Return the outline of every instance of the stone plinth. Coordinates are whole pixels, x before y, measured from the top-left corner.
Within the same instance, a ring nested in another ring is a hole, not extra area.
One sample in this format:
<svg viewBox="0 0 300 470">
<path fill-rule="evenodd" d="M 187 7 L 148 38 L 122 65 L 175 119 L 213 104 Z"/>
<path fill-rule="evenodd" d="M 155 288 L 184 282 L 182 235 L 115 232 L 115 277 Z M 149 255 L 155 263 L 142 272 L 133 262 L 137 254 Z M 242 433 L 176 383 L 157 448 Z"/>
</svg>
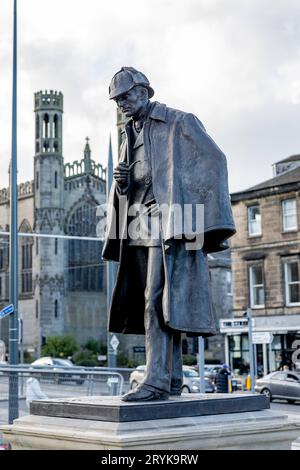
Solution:
<svg viewBox="0 0 300 470">
<path fill-rule="evenodd" d="M 291 450 L 296 450 L 300 451 L 300 437 L 297 439 L 292 443 Z"/>
<path fill-rule="evenodd" d="M 292 422 L 284 415 L 270 411 L 266 397 L 255 395 L 237 395 L 233 396 L 223 395 L 206 395 L 196 394 L 176 398 L 168 401 L 139 403 L 122 403 L 119 397 L 88 397 L 77 399 L 48 400 L 43 402 L 34 402 L 31 406 L 31 414 L 15 421 L 13 425 L 1 427 L 5 437 L 11 444 L 13 449 L 90 450 L 168 450 L 241 449 L 290 449 L 293 441 L 300 435 L 300 419 Z"/>
<path fill-rule="evenodd" d="M 268 398 L 263 395 L 254 395 L 250 394 L 244 395 L 212 394 L 185 394 L 180 397 L 164 401 L 136 402 L 134 403 L 122 402 L 119 397 L 88 397 L 68 399 L 61 399 L 41 401 L 35 401 L 30 404 L 30 414 L 34 415 L 105 421 L 115 422 L 138 421 L 190 417 L 256 411 L 267 409 L 270 407 Z"/>
</svg>

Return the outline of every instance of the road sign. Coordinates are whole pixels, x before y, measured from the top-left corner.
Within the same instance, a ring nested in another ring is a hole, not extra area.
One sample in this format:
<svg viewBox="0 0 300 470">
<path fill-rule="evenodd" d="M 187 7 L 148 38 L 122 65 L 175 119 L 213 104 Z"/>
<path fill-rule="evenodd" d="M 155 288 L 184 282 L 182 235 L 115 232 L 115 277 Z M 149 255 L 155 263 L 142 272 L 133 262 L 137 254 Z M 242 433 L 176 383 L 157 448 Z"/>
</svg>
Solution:
<svg viewBox="0 0 300 470">
<path fill-rule="evenodd" d="M 4 309 L 0 311 L 0 319 L 1 319 L 7 316 L 12 314 L 14 311 L 14 306 L 12 305 L 10 305 L 4 308 Z"/>
<path fill-rule="evenodd" d="M 274 337 L 272 333 L 268 332 L 253 332 L 253 343 L 256 344 L 268 344 L 272 343 Z"/>
<path fill-rule="evenodd" d="M 134 346 L 133 348 L 133 352 L 136 353 L 143 353 L 144 355 L 145 351 L 145 347 L 143 346 Z"/>
<path fill-rule="evenodd" d="M 239 333 L 248 332 L 248 318 L 242 317 L 234 317 L 236 318 L 220 319 L 220 332 L 223 333 L 234 333 L 238 334 Z M 252 317 L 252 327 L 254 327 L 255 323 L 255 321 Z"/>
<path fill-rule="evenodd" d="M 97 358 L 98 361 L 106 361 L 107 359 L 107 355 L 98 355 Z"/>
<path fill-rule="evenodd" d="M 119 340 L 118 339 L 114 334 L 110 342 L 110 343 L 114 351 L 116 351 L 118 347 L 119 343 Z"/>
</svg>

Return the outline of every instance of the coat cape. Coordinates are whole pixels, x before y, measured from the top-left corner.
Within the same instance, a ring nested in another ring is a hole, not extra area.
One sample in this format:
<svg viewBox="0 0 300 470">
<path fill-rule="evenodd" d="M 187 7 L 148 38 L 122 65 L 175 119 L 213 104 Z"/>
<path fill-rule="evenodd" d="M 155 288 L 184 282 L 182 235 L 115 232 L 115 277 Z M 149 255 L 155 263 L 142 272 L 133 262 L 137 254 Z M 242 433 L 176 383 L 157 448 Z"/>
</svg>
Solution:
<svg viewBox="0 0 300 470">
<path fill-rule="evenodd" d="M 161 231 L 165 278 L 163 297 L 163 312 L 165 324 L 171 328 L 193 335 L 209 336 L 216 334 L 216 324 L 210 289 L 210 278 L 206 253 L 216 252 L 228 248 L 226 240 L 235 233 L 228 187 L 227 164 L 225 155 L 206 132 L 202 123 L 192 114 L 170 108 L 163 104 L 154 102 L 149 117 L 144 126 L 144 138 L 145 154 L 151 160 L 153 192 L 157 203 L 164 208 Z M 125 226 L 128 203 L 127 195 L 121 198 L 114 181 L 109 196 L 106 236 L 102 255 L 105 260 L 120 262 L 109 314 L 109 331 L 127 333 L 144 334 L 144 292 L 137 288 L 135 273 L 131 271 L 125 232 Z M 188 227 L 178 223 L 172 207 L 176 206 L 183 208 L 188 203 L 193 209 L 192 225 Z M 126 138 L 121 148 L 119 161 L 130 163 L 131 136 L 129 123 L 125 126 Z M 204 243 L 202 247 L 192 250 L 187 250 L 184 238 L 196 233 L 203 237 Z M 199 228 L 196 223 L 196 207 L 199 203 L 204 205 L 204 224 L 198 233 Z"/>
</svg>

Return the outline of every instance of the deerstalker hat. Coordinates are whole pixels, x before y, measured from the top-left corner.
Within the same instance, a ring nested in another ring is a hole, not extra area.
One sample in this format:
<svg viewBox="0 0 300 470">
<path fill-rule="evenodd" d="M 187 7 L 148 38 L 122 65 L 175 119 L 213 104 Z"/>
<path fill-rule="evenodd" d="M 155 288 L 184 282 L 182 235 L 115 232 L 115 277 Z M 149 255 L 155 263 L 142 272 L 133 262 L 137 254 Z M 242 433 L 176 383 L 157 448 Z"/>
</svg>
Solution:
<svg viewBox="0 0 300 470">
<path fill-rule="evenodd" d="M 154 91 L 150 85 L 150 83 L 146 76 L 132 67 L 122 67 L 114 76 L 111 81 L 109 88 L 109 99 L 114 99 L 122 94 L 127 92 L 137 85 L 141 85 L 147 88 L 149 93 L 149 98 L 152 98 L 154 94 Z"/>
</svg>

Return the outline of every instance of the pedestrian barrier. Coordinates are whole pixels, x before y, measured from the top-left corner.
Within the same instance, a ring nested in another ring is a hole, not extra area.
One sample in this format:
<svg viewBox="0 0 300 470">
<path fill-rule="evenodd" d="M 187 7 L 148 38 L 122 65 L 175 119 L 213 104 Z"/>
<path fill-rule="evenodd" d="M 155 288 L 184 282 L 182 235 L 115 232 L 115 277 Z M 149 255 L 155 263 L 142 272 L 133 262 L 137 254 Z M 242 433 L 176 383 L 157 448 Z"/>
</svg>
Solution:
<svg viewBox="0 0 300 470">
<path fill-rule="evenodd" d="M 20 406 L 24 413 L 27 409 L 25 405 L 26 397 L 26 386 L 29 378 L 34 378 L 38 380 L 39 384 L 38 391 L 50 399 L 91 396 L 120 395 L 125 391 L 124 388 L 125 378 L 127 382 L 131 369 L 92 368 L 76 366 L 71 368 L 39 367 L 33 367 L 29 365 L 24 365 L 20 366 L 0 366 L 0 403 L 4 402 L 3 410 L 12 409 L 17 410 L 17 416 Z M 18 398 L 13 400 L 10 391 L 12 381 L 18 390 Z M 0 422 L 5 423 L 4 411 L 0 412 Z"/>
</svg>

